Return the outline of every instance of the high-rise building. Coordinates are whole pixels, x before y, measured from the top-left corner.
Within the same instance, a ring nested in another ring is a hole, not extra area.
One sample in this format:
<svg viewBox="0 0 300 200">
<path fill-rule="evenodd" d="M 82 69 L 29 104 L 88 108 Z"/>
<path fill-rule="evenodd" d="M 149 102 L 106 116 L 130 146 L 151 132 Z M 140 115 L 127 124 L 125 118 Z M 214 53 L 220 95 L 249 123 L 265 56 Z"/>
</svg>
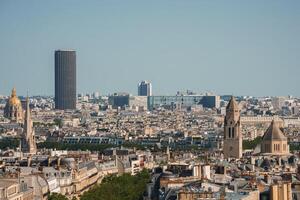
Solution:
<svg viewBox="0 0 300 200">
<path fill-rule="evenodd" d="M 116 93 L 114 94 L 109 96 L 108 101 L 110 106 L 111 104 L 112 108 L 117 109 L 118 107 L 123 108 L 127 106 L 129 106 L 129 101 L 130 95 L 127 93 Z"/>
<path fill-rule="evenodd" d="M 58 109 L 64 110 L 69 109 L 75 109 L 76 107 L 76 52 L 73 50 L 56 50 L 55 53 L 55 108 Z"/>
<path fill-rule="evenodd" d="M 138 96 L 152 96 L 152 84 L 150 82 L 146 81 L 143 81 L 139 83 L 138 86 Z"/>
<path fill-rule="evenodd" d="M 224 144 L 223 149 L 224 157 L 227 158 L 234 158 L 238 159 L 242 157 L 242 135 L 241 130 L 240 115 L 240 111 L 239 106 L 233 96 L 226 107 L 226 115 L 224 121 Z"/>
<path fill-rule="evenodd" d="M 191 107 L 202 105 L 205 108 L 219 108 L 220 106 L 220 97 L 218 96 L 212 96 L 192 95 L 185 95 L 183 96 L 149 96 L 147 101 L 148 105 L 148 110 L 152 110 L 151 111 L 160 107 L 164 107 L 166 109 L 171 109 L 180 107 L 181 109 L 185 109 Z"/>
</svg>

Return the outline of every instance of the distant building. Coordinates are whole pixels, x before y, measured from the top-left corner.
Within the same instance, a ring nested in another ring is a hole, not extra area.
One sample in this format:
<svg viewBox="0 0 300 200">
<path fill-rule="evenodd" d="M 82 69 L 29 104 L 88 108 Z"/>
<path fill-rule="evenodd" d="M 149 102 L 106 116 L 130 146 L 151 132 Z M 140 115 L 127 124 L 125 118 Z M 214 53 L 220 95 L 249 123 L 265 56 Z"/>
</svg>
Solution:
<svg viewBox="0 0 300 200">
<path fill-rule="evenodd" d="M 92 96 L 93 96 L 94 99 L 98 99 L 100 97 L 100 93 L 98 92 L 94 92 Z"/>
<path fill-rule="evenodd" d="M 76 109 L 76 52 L 72 50 L 56 50 L 55 53 L 55 108 L 58 109 L 62 110 L 71 109 Z"/>
<path fill-rule="evenodd" d="M 143 81 L 139 83 L 138 86 L 138 96 L 152 96 L 152 85 L 151 83 L 146 81 Z"/>
<path fill-rule="evenodd" d="M 218 96 L 213 95 L 211 96 L 203 96 L 202 100 L 201 101 L 201 105 L 202 103 L 203 107 L 210 108 L 220 108 L 220 97 Z"/>
<path fill-rule="evenodd" d="M 7 200 L 30 200 L 34 199 L 34 193 L 33 189 L 28 187 L 27 184 L 23 183 L 24 182 L 20 183 L 19 180 L 15 179 L 0 179 L 0 199 Z"/>
<path fill-rule="evenodd" d="M 129 107 L 134 108 L 134 107 L 138 110 L 147 110 L 147 96 L 130 96 L 129 101 Z"/>
<path fill-rule="evenodd" d="M 262 139 L 261 146 L 261 152 L 262 154 L 273 155 L 285 155 L 289 154 L 289 146 L 287 142 L 287 138 L 279 128 L 277 123 L 273 120 L 271 123 L 271 124 L 265 133 Z"/>
<path fill-rule="evenodd" d="M 129 99 L 130 95 L 127 93 L 116 93 L 113 95 L 109 96 L 108 100 L 109 104 L 110 105 L 111 105 L 113 109 L 117 109 L 118 107 L 122 108 L 128 106 L 129 106 Z"/>
<path fill-rule="evenodd" d="M 19 98 L 17 97 L 16 90 L 17 89 L 13 88 L 12 93 L 6 104 L 5 108 L 4 109 L 4 116 L 9 119 L 16 122 L 21 123 L 23 123 L 23 119 L 24 115 L 22 107 L 22 104 Z"/>
<path fill-rule="evenodd" d="M 223 149 L 224 157 L 227 158 L 234 158 L 238 159 L 242 157 L 242 136 L 241 129 L 240 114 L 240 110 L 238 104 L 234 98 L 235 97 L 232 97 L 226 109 L 226 115 L 224 121 L 224 145 Z"/>
<path fill-rule="evenodd" d="M 281 110 L 285 103 L 286 97 L 273 97 L 272 100 L 272 104 L 275 110 Z"/>
<path fill-rule="evenodd" d="M 148 110 L 152 110 L 156 109 L 160 107 L 163 107 L 167 109 L 180 108 L 186 108 L 194 106 L 201 105 L 206 108 L 219 108 L 220 104 L 220 100 L 219 96 L 212 96 L 192 95 L 189 95 L 185 96 L 149 96 L 148 99 Z"/>
</svg>

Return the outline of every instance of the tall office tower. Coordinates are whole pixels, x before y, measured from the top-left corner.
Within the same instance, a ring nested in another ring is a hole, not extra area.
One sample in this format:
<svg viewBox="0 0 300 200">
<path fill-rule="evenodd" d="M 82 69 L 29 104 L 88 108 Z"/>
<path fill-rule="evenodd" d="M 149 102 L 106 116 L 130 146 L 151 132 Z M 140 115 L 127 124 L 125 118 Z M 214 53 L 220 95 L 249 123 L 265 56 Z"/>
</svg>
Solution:
<svg viewBox="0 0 300 200">
<path fill-rule="evenodd" d="M 139 83 L 138 86 L 138 96 L 152 96 L 152 87 L 151 83 L 146 81 L 143 81 Z"/>
<path fill-rule="evenodd" d="M 56 50 L 55 53 L 55 108 L 58 109 L 62 110 L 71 109 L 76 109 L 76 52 L 72 50 Z"/>
<path fill-rule="evenodd" d="M 22 151 L 25 152 L 32 154 L 36 154 L 37 148 L 35 139 L 35 135 L 31 118 L 31 113 L 29 105 L 29 99 L 27 96 L 26 101 L 26 109 L 25 114 L 24 127 L 22 139 Z"/>
<path fill-rule="evenodd" d="M 240 114 L 240 110 L 238 104 L 234 98 L 233 96 L 226 108 L 226 115 L 224 121 L 224 144 L 223 149 L 224 157 L 227 158 L 234 158 L 238 159 L 242 157 L 242 135 L 241 131 Z"/>
</svg>

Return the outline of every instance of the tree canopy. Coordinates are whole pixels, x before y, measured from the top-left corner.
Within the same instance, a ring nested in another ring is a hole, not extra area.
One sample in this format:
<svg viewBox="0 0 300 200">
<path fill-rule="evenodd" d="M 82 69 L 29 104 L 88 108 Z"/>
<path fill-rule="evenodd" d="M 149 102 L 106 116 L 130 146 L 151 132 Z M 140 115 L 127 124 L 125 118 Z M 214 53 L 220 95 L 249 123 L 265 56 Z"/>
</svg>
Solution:
<svg viewBox="0 0 300 200">
<path fill-rule="evenodd" d="M 110 176 L 105 178 L 101 184 L 94 187 L 90 190 L 84 193 L 80 199 L 83 200 L 141 200 L 145 191 L 146 186 L 150 179 L 150 176 L 147 170 L 143 170 L 143 171 L 136 175 L 137 176 L 132 176 L 128 174 L 125 174 L 121 176 Z"/>
<path fill-rule="evenodd" d="M 253 140 L 250 141 L 246 140 L 243 141 L 243 147 L 244 151 L 246 149 L 255 149 L 256 146 L 262 141 L 262 137 L 259 136 L 257 137 Z"/>
<path fill-rule="evenodd" d="M 53 193 L 49 195 L 48 200 L 67 200 L 69 199 L 65 196 L 61 194 L 55 193 Z"/>
</svg>

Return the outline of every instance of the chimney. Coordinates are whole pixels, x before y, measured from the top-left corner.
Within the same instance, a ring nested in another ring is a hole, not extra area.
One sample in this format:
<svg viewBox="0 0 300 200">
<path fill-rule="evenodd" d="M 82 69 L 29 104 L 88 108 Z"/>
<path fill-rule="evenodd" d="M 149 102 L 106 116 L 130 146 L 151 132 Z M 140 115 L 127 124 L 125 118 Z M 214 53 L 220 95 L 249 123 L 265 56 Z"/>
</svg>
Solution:
<svg viewBox="0 0 300 200">
<path fill-rule="evenodd" d="M 48 167 L 50 167 L 51 163 L 51 156 L 49 156 L 48 159 Z"/>
<path fill-rule="evenodd" d="M 28 167 L 32 166 L 31 165 L 32 160 L 31 155 L 30 155 L 27 160 L 28 164 Z"/>
<path fill-rule="evenodd" d="M 234 185 L 234 192 L 237 193 L 238 193 L 238 184 L 235 180 Z"/>
<path fill-rule="evenodd" d="M 59 168 L 60 168 L 61 162 L 61 157 L 58 157 L 57 163 L 58 167 Z"/>
</svg>

